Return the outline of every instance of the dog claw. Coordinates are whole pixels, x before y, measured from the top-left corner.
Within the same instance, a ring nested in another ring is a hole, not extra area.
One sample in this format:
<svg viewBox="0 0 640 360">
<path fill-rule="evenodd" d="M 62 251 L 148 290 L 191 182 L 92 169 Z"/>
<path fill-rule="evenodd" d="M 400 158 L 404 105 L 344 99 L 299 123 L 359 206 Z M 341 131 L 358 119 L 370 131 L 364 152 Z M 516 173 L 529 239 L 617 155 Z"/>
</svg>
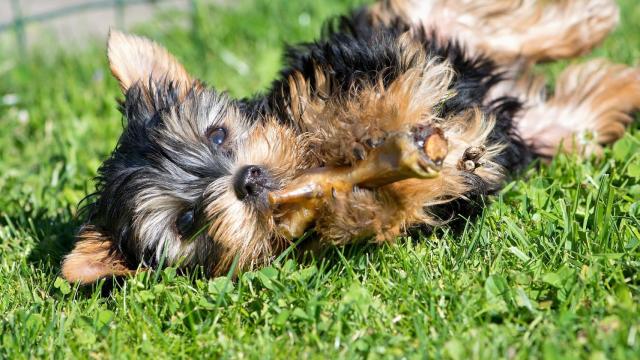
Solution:
<svg viewBox="0 0 640 360">
<path fill-rule="evenodd" d="M 457 167 L 460 171 L 472 172 L 484 164 L 480 159 L 485 155 L 487 150 L 484 146 L 473 146 L 466 149 L 462 157 L 459 161 Z"/>
<path fill-rule="evenodd" d="M 467 161 L 464 161 L 462 167 L 461 171 L 462 170 L 469 172 L 473 172 L 476 168 L 476 163 L 470 160 Z"/>
<path fill-rule="evenodd" d="M 353 148 L 353 154 L 356 160 L 361 161 L 366 159 L 367 153 L 365 148 L 362 144 L 358 143 L 354 143 Z"/>
</svg>

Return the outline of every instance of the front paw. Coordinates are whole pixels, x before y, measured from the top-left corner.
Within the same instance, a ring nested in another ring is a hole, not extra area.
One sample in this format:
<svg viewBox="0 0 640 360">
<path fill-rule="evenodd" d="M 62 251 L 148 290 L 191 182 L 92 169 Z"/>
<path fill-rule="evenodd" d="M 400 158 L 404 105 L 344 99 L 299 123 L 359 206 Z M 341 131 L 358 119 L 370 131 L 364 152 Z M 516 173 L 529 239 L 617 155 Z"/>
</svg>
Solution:
<svg viewBox="0 0 640 360">
<path fill-rule="evenodd" d="M 361 161 L 365 160 L 370 152 L 384 144 L 388 135 L 388 134 L 382 131 L 378 130 L 372 130 L 362 138 L 356 142 L 352 143 L 352 152 L 353 156 L 357 161 Z"/>
<path fill-rule="evenodd" d="M 478 168 L 485 164 L 481 159 L 485 155 L 487 150 L 484 146 L 473 146 L 466 149 L 462 157 L 458 162 L 457 166 L 458 170 L 469 172 L 474 172 Z"/>
</svg>

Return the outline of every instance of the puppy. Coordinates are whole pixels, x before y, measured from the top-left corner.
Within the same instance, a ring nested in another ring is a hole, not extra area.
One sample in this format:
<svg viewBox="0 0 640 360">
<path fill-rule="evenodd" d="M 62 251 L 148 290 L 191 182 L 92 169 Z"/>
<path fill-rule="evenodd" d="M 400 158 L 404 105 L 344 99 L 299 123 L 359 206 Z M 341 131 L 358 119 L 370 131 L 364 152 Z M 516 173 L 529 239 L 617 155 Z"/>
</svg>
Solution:
<svg viewBox="0 0 640 360">
<path fill-rule="evenodd" d="M 120 108 L 127 123 L 114 151 L 100 168 L 95 191 L 85 208 L 87 220 L 78 233 L 76 246 L 63 262 L 62 275 L 70 281 L 86 284 L 105 277 L 126 275 L 142 269 L 169 265 L 184 268 L 203 267 L 209 276 L 250 269 L 268 262 L 309 230 L 318 245 L 392 241 L 412 228 L 440 226 L 461 215 L 468 216 L 482 210 L 483 199 L 501 188 L 508 176 L 524 169 L 534 157 L 551 157 L 558 151 L 598 154 L 602 146 L 618 139 L 640 105 L 640 70 L 598 60 L 571 67 L 559 78 L 554 96 L 546 95 L 544 80 L 528 73 L 535 62 L 579 55 L 597 45 L 618 21 L 614 2 L 603 0 L 577 0 L 536 6 L 530 1 L 475 2 L 390 0 L 371 5 L 330 23 L 326 36 L 317 42 L 289 48 L 286 67 L 267 93 L 242 100 L 230 99 L 192 77 L 177 60 L 159 45 L 139 37 L 112 31 L 108 43 L 108 62 L 125 96 Z M 582 29 L 579 41 L 567 38 L 574 29 Z M 598 5 L 608 10 L 593 15 Z M 547 5 L 554 11 L 541 12 Z M 562 17 L 570 12 L 572 21 Z"/>
</svg>

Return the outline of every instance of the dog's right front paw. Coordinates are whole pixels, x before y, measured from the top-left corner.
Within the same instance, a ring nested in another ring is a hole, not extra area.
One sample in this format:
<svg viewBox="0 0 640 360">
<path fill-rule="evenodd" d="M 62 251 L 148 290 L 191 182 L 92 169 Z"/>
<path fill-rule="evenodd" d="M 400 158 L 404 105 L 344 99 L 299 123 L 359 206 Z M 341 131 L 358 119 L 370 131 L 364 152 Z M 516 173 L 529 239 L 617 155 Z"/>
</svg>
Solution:
<svg viewBox="0 0 640 360">
<path fill-rule="evenodd" d="M 473 146 L 466 149 L 462 157 L 458 162 L 457 166 L 458 170 L 469 172 L 473 172 L 479 167 L 483 165 L 483 161 L 480 159 L 488 152 L 484 146 Z"/>
</svg>

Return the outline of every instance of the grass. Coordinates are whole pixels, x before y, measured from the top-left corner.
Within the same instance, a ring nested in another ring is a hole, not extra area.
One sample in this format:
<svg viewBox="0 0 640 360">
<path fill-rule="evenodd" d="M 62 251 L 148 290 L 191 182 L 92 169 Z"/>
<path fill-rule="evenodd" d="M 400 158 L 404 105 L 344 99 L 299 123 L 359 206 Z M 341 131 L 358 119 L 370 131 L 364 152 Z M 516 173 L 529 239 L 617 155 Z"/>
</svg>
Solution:
<svg viewBox="0 0 640 360">
<path fill-rule="evenodd" d="M 0 358 L 152 358 L 272 358 L 397 357 L 420 358 L 638 358 L 640 354 L 640 137 L 639 124 L 601 160 L 560 157 L 551 164 L 529 170 L 522 179 L 510 183 L 476 221 L 468 224 L 460 235 L 444 229 L 436 234 L 418 239 L 401 239 L 393 246 L 333 248 L 324 259 L 301 263 L 285 258 L 264 269 L 244 274 L 238 281 L 177 275 L 173 268 L 124 280 L 112 293 L 103 294 L 103 284 L 87 288 L 75 288 L 58 277 L 60 257 L 70 248 L 77 224 L 76 205 L 93 187 L 91 179 L 116 142 L 122 124 L 116 106 L 118 87 L 108 73 L 101 42 L 82 50 L 62 52 L 47 43 L 36 47 L 28 58 L 20 61 L 9 40 L 0 43 L 0 301 Z M 354 5 L 338 0 L 258 1 L 226 7 L 201 5 L 197 17 L 171 14 L 137 30 L 167 45 L 191 70 L 213 85 L 239 97 L 265 88 L 279 67 L 282 43 L 314 39 L 319 33 L 321 21 Z M 621 0 L 623 24 L 595 55 L 631 64 L 640 59 L 640 9 L 635 0 Z M 555 75 L 566 63 L 546 67 L 542 70 Z M 191 20 L 197 31 L 186 30 L 180 25 Z"/>
</svg>

